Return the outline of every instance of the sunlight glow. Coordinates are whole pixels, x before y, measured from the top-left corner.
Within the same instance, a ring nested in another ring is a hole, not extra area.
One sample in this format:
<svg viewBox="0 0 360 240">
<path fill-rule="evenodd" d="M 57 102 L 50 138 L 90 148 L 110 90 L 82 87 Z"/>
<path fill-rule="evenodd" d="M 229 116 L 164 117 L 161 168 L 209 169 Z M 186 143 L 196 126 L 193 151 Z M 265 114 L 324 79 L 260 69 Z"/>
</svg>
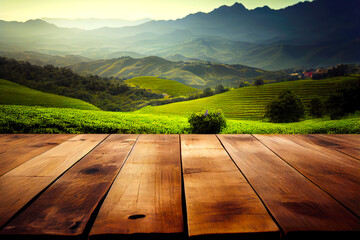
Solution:
<svg viewBox="0 0 360 240">
<path fill-rule="evenodd" d="M 267 5 L 272 8 L 277 9 L 292 5 L 300 1 L 298 0 L 207 0 L 151 0 L 134 0 L 130 1 L 120 0 L 33 0 L 0 0 L 0 19 L 8 21 L 25 21 L 29 19 L 34 19 L 46 17 L 51 18 L 91 18 L 114 19 L 119 19 L 136 20 L 145 18 L 149 18 L 157 20 L 164 20 L 181 18 L 191 13 L 195 13 L 200 11 L 204 12 L 208 12 L 223 5 L 232 5 L 236 2 L 242 3 L 246 8 L 251 9 Z"/>
</svg>

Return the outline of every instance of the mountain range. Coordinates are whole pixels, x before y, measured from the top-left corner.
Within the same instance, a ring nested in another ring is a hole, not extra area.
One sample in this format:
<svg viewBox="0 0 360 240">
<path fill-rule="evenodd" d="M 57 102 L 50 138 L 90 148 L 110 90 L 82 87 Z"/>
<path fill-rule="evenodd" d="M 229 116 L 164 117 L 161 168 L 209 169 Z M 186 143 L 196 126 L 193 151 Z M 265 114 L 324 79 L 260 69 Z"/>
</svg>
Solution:
<svg viewBox="0 0 360 240">
<path fill-rule="evenodd" d="M 208 13 L 198 12 L 177 20 L 159 21 L 151 21 L 138 25 L 119 28 L 104 27 L 92 30 L 86 30 L 70 28 L 62 28 L 39 19 L 25 22 L 12 22 L 0 21 L 0 51 L 33 51 L 57 55 L 77 55 L 95 59 L 116 58 L 124 56 L 140 57 L 149 56 L 157 56 L 171 60 L 185 61 L 194 59 L 221 63 L 246 65 L 267 70 L 276 70 L 289 68 L 330 66 L 342 63 L 360 63 L 360 4 L 358 0 L 315 0 L 311 2 L 301 2 L 283 9 L 275 10 L 265 7 L 249 10 L 239 3 L 229 6 L 222 6 Z"/>
<path fill-rule="evenodd" d="M 151 19 L 147 18 L 132 21 L 128 20 L 120 19 L 108 19 L 86 18 L 70 19 L 64 18 L 42 18 L 42 20 L 46 21 L 46 22 L 54 24 L 59 27 L 66 28 L 77 28 L 81 29 L 90 30 L 99 28 L 106 27 L 118 28 L 128 26 L 133 26 L 145 23 L 146 22 L 151 21 Z"/>
</svg>

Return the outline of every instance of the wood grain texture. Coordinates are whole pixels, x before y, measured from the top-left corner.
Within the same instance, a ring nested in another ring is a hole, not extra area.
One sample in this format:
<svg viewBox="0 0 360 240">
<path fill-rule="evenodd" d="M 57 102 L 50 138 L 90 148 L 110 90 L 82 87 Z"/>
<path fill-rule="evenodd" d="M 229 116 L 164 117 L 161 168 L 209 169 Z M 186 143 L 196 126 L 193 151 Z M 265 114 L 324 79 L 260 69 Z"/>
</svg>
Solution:
<svg viewBox="0 0 360 240">
<path fill-rule="evenodd" d="M 182 234 L 184 230 L 183 223 L 181 191 L 181 171 L 179 135 L 141 135 L 138 139 L 131 153 L 122 169 L 113 184 L 101 208 L 90 233 L 90 238 L 97 238 L 104 239 L 112 235 L 121 235 L 146 234 L 159 234 L 161 235 Z"/>
<path fill-rule="evenodd" d="M 360 160 L 360 135 L 346 135 L 338 134 L 340 135 L 317 134 L 314 134 L 310 135 L 294 135 L 305 141 L 309 142 L 310 144 L 314 144 L 327 148 L 331 148 L 348 155 L 359 160 Z"/>
<path fill-rule="evenodd" d="M 308 143 L 293 135 L 253 135 L 259 140 L 297 170 L 329 194 L 340 202 L 358 216 L 360 216 L 360 206 L 359 202 L 360 198 L 360 163 L 358 160 L 341 153 L 335 150 Z"/>
<path fill-rule="evenodd" d="M 35 235 L 46 235 L 77 236 L 83 234 L 86 225 L 95 209 L 106 193 L 126 159 L 134 144 L 138 135 L 111 135 L 90 153 L 70 169 L 59 179 L 55 182 L 37 199 L 23 212 L 4 227 L 0 234 Z"/>
<path fill-rule="evenodd" d="M 100 135 L 90 134 L 88 135 L 79 135 L 72 138 L 36 157 L 31 159 L 0 177 L 0 227 L 4 225 L 10 218 L 39 193 L 49 185 L 57 178 L 101 142 L 108 135 Z"/>
<path fill-rule="evenodd" d="M 272 236 L 277 235 L 279 230 L 273 221 L 262 203 L 241 173 L 228 155 L 215 135 L 181 135 L 181 144 L 182 162 L 186 203 L 189 237 L 199 236 L 218 235 L 221 240 L 225 235 L 242 234 L 247 237 L 250 234 L 254 238 L 258 234 L 266 233 Z"/>
<path fill-rule="evenodd" d="M 307 231 L 311 237 L 314 232 L 355 231 L 360 229 L 360 221 L 350 212 L 312 183 L 297 171 L 291 167 L 262 144 L 251 135 L 218 135 L 225 148 L 248 180 L 271 213 L 286 235 L 290 233 L 303 232 Z"/>
<path fill-rule="evenodd" d="M 11 135 L 7 137 L 0 138 L 0 176 L 13 169 L 32 158 L 37 156 L 47 151 L 65 141 L 75 136 L 72 135 L 58 134 L 48 134 L 44 135 L 30 134 L 24 134 L 20 135 Z"/>
</svg>

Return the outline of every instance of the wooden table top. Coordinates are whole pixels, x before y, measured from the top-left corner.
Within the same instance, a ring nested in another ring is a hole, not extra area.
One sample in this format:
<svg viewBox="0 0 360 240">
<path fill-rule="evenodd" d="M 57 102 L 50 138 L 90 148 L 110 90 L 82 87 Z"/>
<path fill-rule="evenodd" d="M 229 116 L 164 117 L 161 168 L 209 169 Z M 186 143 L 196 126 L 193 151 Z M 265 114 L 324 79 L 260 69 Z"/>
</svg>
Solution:
<svg viewBox="0 0 360 240">
<path fill-rule="evenodd" d="M 310 237 L 324 237 L 337 236 L 342 239 L 360 236 L 360 135 L 172 135 L 102 134 L 0 134 L 0 239 L 225 239 L 296 239 Z"/>
</svg>

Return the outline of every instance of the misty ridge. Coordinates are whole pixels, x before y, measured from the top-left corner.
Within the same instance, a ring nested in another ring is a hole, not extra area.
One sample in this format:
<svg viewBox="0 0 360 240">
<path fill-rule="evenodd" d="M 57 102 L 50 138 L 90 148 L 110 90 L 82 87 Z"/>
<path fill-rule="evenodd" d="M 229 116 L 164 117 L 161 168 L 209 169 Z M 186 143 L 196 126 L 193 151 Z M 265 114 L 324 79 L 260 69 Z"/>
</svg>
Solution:
<svg viewBox="0 0 360 240">
<path fill-rule="evenodd" d="M 45 17 L 40 19 L 43 20 L 49 23 L 54 24 L 59 27 L 64 28 L 78 28 L 80 29 L 91 30 L 99 28 L 106 27 L 118 28 L 128 26 L 133 26 L 141 24 L 152 20 L 150 18 L 146 18 L 138 20 L 132 20 L 134 21 L 122 19 L 108 19 L 86 18 L 78 18 L 74 19 L 60 18 L 47 18 Z"/>
<path fill-rule="evenodd" d="M 265 6 L 251 10 L 246 9 L 242 4 L 236 3 L 231 6 L 222 6 L 208 13 L 198 12 L 177 20 L 159 21 L 140 20 L 147 22 L 134 26 L 118 27 L 105 27 L 89 30 L 77 28 L 65 28 L 54 25 L 64 26 L 60 19 L 39 19 L 22 22 L 12 22 L 0 21 L 0 50 L 5 54 L 11 52 L 31 51 L 44 54 L 63 56 L 76 55 L 78 59 L 74 61 L 70 61 L 68 65 L 95 60 L 117 58 L 125 56 L 140 58 L 147 56 L 156 56 L 173 61 L 205 61 L 228 64 L 239 64 L 267 70 L 276 70 L 303 67 L 325 67 L 343 63 L 360 63 L 360 4 L 355 0 L 342 1 L 338 0 L 318 0 L 311 2 L 302 2 L 276 11 Z M 80 23 L 76 19 L 71 23 L 75 26 Z"/>
</svg>

